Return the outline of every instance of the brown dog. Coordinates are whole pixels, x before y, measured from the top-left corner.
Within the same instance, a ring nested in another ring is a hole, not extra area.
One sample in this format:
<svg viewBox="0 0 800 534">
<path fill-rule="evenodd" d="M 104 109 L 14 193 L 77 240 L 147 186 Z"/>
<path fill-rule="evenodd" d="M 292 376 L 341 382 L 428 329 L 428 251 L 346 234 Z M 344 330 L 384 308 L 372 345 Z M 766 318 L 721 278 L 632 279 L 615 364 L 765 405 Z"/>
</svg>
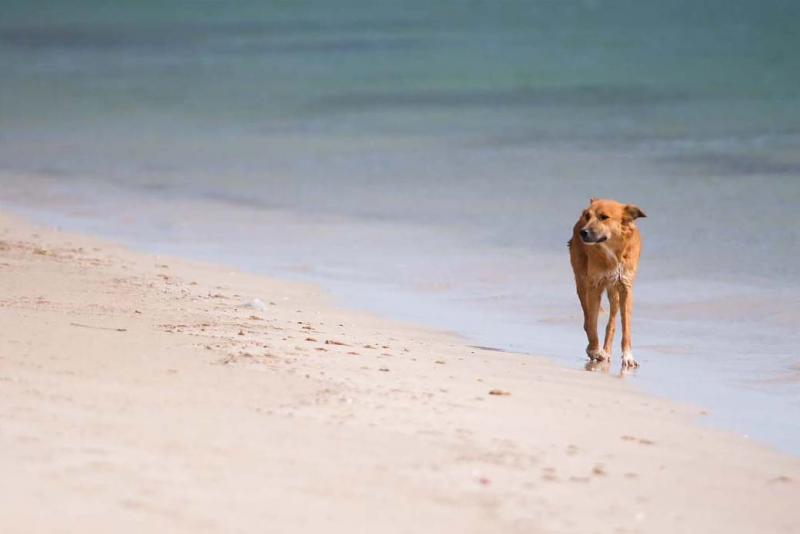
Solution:
<svg viewBox="0 0 800 534">
<path fill-rule="evenodd" d="M 641 237 L 634 220 L 647 215 L 635 205 L 625 205 L 612 200 L 601 200 L 593 198 L 573 228 L 573 236 L 568 243 L 570 258 L 575 277 L 577 291 L 584 317 L 584 329 L 588 338 L 587 355 L 594 361 L 610 360 L 615 329 L 616 317 L 621 308 L 622 322 L 622 368 L 638 366 L 631 351 L 631 328 L 633 301 L 632 287 L 637 271 L 641 248 Z M 601 305 L 601 295 L 606 290 L 610 309 L 603 348 L 600 347 L 597 332 L 598 315 Z"/>
</svg>

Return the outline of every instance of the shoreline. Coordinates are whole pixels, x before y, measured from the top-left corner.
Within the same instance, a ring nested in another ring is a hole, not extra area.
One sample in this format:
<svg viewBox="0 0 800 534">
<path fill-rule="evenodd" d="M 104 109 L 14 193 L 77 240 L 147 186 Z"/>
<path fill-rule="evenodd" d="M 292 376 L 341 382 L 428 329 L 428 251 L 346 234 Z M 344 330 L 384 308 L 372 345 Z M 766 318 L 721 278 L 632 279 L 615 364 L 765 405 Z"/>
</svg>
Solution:
<svg viewBox="0 0 800 534">
<path fill-rule="evenodd" d="M 278 531 L 341 530 L 469 532 L 673 532 L 677 531 L 790 532 L 800 517 L 793 500 L 800 482 L 800 460 L 737 436 L 695 424 L 702 410 L 643 395 L 617 379 L 559 367 L 543 358 L 471 347 L 456 336 L 340 308 L 316 286 L 241 273 L 227 268 L 134 252 L 101 240 L 34 226 L 3 213 L 0 217 L 0 311 L 3 400 L 2 465 L 6 480 L 0 495 L 13 511 L 0 519 L 3 532 L 48 532 L 67 524 L 73 531 L 165 529 L 175 532 L 247 531 L 268 523 Z"/>
<path fill-rule="evenodd" d="M 34 222 L 118 242 L 144 253 L 161 253 L 200 261 L 221 262 L 242 271 L 320 286 L 343 307 L 463 335 L 473 343 L 529 354 L 545 354 L 560 365 L 580 370 L 585 365 L 584 345 L 576 335 L 582 321 L 562 241 L 556 251 L 498 247 L 494 243 L 464 241 L 455 227 L 408 224 L 397 220 L 374 220 L 236 204 L 204 197 L 152 194 L 129 185 L 60 180 L 42 175 L 3 174 L 7 187 L 0 196 L 0 207 Z M 789 415 L 797 401 L 794 321 L 796 287 L 775 280 L 739 278 L 714 280 L 683 275 L 676 278 L 657 270 L 675 255 L 652 254 L 664 232 L 655 228 L 647 235 L 642 277 L 637 284 L 636 348 L 644 369 L 627 378 L 645 393 L 706 408 L 706 424 L 760 440 L 796 456 L 800 455 L 800 426 Z M 699 268 L 703 259 L 695 257 L 697 274 L 713 270 Z"/>
</svg>

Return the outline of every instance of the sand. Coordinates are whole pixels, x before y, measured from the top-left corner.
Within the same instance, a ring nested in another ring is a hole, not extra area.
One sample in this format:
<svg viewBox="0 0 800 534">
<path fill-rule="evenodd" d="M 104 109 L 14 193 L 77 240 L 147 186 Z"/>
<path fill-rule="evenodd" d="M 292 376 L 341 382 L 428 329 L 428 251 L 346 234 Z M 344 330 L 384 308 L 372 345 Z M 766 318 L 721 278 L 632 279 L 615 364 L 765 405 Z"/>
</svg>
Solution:
<svg viewBox="0 0 800 534">
<path fill-rule="evenodd" d="M 641 395 L 620 376 L 560 368 L 543 358 L 471 347 L 460 337 L 339 308 L 319 288 L 232 271 L 226 268 L 139 253 L 99 240 L 34 226 L 0 214 L 0 503 L 0 533 L 186 532 L 487 532 L 648 532 L 796 532 L 800 516 L 800 461 L 743 438 L 702 426 L 703 410 Z"/>
</svg>

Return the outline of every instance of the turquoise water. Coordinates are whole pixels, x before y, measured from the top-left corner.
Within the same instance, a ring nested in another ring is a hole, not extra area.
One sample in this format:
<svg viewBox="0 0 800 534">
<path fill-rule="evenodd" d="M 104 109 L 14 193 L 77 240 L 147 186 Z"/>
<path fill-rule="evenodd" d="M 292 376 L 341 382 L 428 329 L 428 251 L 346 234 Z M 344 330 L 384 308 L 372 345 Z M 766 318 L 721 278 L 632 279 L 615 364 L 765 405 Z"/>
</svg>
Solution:
<svg viewBox="0 0 800 534">
<path fill-rule="evenodd" d="M 574 1 L 439 2 L 321 1 L 317 2 L 175 1 L 168 2 L 4 1 L 0 30 L 3 72 L 2 121 L 31 133 L 56 126 L 123 130 L 138 143 L 173 129 L 204 128 L 213 141 L 224 143 L 225 132 L 265 137 L 287 133 L 356 136 L 456 135 L 474 143 L 654 144 L 696 142 L 778 143 L 781 136 L 798 134 L 800 71 L 797 58 L 800 7 L 792 1 Z"/>
<path fill-rule="evenodd" d="M 584 344 L 564 246 L 573 222 L 591 195 L 638 203 L 649 215 L 641 224 L 646 246 L 637 291 L 636 355 L 645 365 L 632 379 L 647 390 L 709 407 L 714 423 L 800 453 L 798 325 L 800 228 L 794 221 L 800 201 L 800 3 L 785 1 L 447 1 L 192 2 L 2 1 L 0 26 L 0 199 L 6 206 L 64 226 L 101 233 L 145 249 L 225 262 L 255 271 L 314 280 L 353 305 L 462 332 L 484 345 L 552 355 L 567 366 L 582 366 Z"/>
</svg>

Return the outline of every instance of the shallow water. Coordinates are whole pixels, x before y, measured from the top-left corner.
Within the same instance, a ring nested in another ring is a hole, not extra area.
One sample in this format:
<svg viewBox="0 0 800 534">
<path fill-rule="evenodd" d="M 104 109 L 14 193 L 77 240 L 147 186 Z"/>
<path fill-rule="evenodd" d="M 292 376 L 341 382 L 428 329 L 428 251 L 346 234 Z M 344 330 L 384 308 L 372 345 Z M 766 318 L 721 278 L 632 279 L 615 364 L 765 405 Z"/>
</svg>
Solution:
<svg viewBox="0 0 800 534">
<path fill-rule="evenodd" d="M 793 219 L 800 201 L 800 71 L 796 64 L 798 7 L 792 2 L 567 2 L 420 2 L 211 2 L 131 3 L 127 8 L 99 2 L 5 2 L 0 27 L 0 198 L 6 206 L 67 227 L 104 234 L 145 249 L 228 263 L 249 270 L 317 281 L 349 304 L 461 332 L 477 344 L 549 355 L 568 366 L 582 367 L 584 340 L 565 247 L 573 223 L 591 195 L 638 203 L 649 215 L 639 223 L 646 241 L 636 296 L 635 350 L 644 367 L 627 378 L 649 391 L 706 407 L 711 422 L 800 453 L 798 325 L 800 232 Z"/>
</svg>

